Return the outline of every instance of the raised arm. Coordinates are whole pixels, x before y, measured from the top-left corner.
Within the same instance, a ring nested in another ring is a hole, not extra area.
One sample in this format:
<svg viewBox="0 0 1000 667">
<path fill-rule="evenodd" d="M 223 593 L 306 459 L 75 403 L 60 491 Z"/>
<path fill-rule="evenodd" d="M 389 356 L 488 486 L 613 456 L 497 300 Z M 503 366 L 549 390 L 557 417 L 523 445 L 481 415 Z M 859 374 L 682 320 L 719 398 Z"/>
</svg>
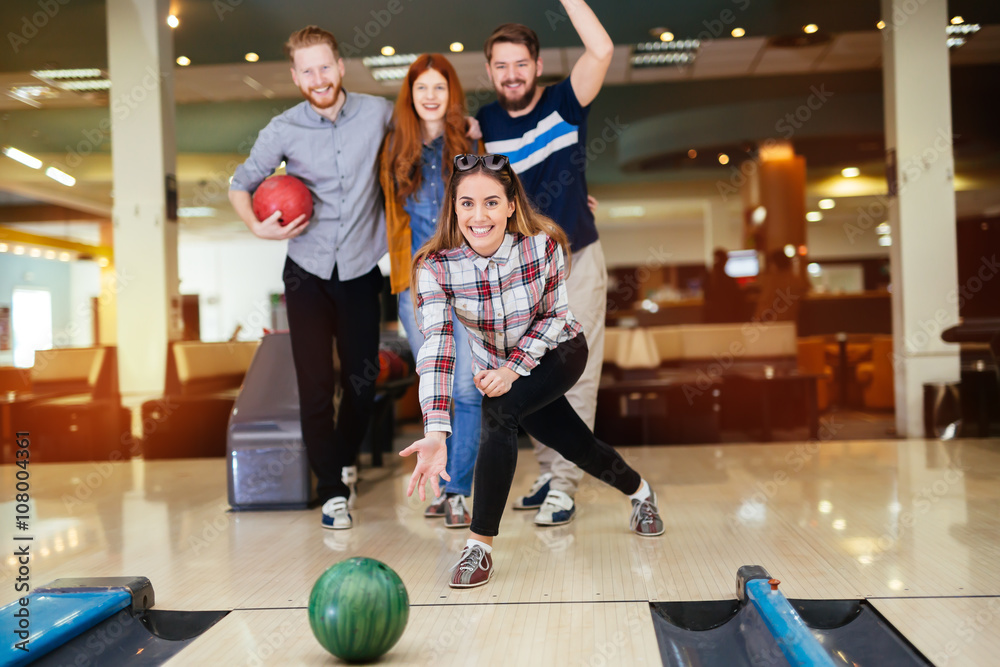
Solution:
<svg viewBox="0 0 1000 667">
<path fill-rule="evenodd" d="M 600 91 L 612 59 L 614 46 L 613 42 L 596 15 L 584 0 L 560 0 L 571 22 L 581 39 L 586 50 L 574 65 L 570 77 L 572 87 L 580 105 L 585 107 L 591 104 Z"/>
</svg>

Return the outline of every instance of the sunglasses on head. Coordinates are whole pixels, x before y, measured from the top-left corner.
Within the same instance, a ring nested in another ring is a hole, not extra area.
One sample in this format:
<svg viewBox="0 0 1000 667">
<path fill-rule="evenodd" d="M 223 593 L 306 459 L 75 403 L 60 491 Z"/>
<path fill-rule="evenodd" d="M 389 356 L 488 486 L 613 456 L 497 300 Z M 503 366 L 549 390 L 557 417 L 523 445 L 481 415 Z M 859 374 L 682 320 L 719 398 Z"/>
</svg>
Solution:
<svg viewBox="0 0 1000 667">
<path fill-rule="evenodd" d="M 462 172 L 470 170 L 480 163 L 487 169 L 491 171 L 498 172 L 510 164 L 507 155 L 497 154 L 478 155 L 472 154 L 461 154 L 454 157 L 454 167 L 456 171 Z"/>
</svg>

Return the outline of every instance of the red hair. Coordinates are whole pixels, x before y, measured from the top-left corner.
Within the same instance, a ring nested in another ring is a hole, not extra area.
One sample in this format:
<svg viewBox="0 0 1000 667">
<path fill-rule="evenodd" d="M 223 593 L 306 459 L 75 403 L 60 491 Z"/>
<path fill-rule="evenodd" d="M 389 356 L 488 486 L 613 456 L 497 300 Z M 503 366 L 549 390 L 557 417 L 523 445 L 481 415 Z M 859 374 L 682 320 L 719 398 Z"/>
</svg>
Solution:
<svg viewBox="0 0 1000 667">
<path fill-rule="evenodd" d="M 453 169 L 453 155 L 469 152 L 469 141 L 466 136 L 467 129 L 465 96 L 456 72 L 448 60 L 440 54 L 422 54 L 410 66 L 395 105 L 393 129 L 388 140 L 390 171 L 395 180 L 397 200 L 403 201 L 419 189 L 422 178 L 420 165 L 422 145 L 421 121 L 415 110 L 412 91 L 415 80 L 427 70 L 434 69 L 446 79 L 448 87 L 448 103 L 445 116 L 444 153 L 441 176 L 446 184 Z"/>
</svg>

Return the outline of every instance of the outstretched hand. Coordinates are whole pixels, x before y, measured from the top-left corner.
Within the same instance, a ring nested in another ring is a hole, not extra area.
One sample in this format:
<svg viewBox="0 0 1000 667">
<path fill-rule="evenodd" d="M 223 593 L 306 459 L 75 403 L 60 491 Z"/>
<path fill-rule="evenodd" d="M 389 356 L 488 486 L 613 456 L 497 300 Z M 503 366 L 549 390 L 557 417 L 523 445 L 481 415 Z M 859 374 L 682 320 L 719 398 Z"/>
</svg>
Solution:
<svg viewBox="0 0 1000 667">
<path fill-rule="evenodd" d="M 417 453 L 417 462 L 407 490 L 407 497 L 411 496 L 417 487 L 421 501 L 425 501 L 425 485 L 429 481 L 436 497 L 440 496 L 440 488 L 439 477 L 451 482 L 449 474 L 445 471 L 447 462 L 446 433 L 442 432 L 428 432 L 424 438 L 415 442 L 400 452 L 401 457 Z"/>
</svg>

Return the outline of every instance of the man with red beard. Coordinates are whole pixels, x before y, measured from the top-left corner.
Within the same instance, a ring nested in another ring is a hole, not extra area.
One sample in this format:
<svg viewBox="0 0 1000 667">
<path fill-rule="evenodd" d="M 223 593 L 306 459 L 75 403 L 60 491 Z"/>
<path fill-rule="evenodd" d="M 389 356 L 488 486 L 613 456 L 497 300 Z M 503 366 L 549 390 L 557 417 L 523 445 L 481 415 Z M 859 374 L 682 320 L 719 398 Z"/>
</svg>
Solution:
<svg viewBox="0 0 1000 667">
<path fill-rule="evenodd" d="M 533 204 L 566 231 L 573 252 L 570 272 L 566 282 L 570 310 L 581 324 L 590 347 L 589 360 L 578 382 L 565 395 L 581 419 L 593 430 L 603 353 L 607 289 L 607 273 L 593 215 L 589 207 L 586 179 L 586 143 L 589 106 L 599 93 L 612 58 L 614 44 L 595 14 L 583 0 L 560 0 L 567 16 L 586 47 L 568 78 L 552 86 L 538 87 L 537 80 L 543 68 L 538 37 L 532 29 L 520 24 L 499 25 L 485 43 L 486 66 L 499 100 L 481 109 L 478 115 L 487 153 L 507 155 Z M 529 492 L 514 501 L 514 509 L 538 509 L 534 520 L 537 525 L 558 525 L 570 522 L 575 514 L 575 494 L 583 474 L 581 469 L 538 441 L 533 443 L 541 472 Z"/>
<path fill-rule="evenodd" d="M 272 119 L 259 135 L 247 160 L 236 169 L 229 194 L 233 207 L 253 234 L 264 239 L 289 241 L 283 274 L 288 320 L 299 393 L 302 433 L 310 464 L 317 478 L 317 495 L 322 504 L 322 527 L 342 530 L 353 526 L 350 512 L 355 494 L 357 454 L 371 416 L 377 375 L 382 275 L 376 264 L 386 250 L 385 215 L 376 165 L 380 146 L 391 119 L 394 104 L 380 97 L 348 92 L 341 86 L 345 68 L 334 35 L 313 25 L 293 33 L 284 48 L 292 63 L 291 76 L 306 100 Z M 314 211 L 311 220 L 301 216 L 283 227 L 279 223 L 280 211 L 261 221 L 253 213 L 251 194 L 284 160 L 287 173 L 301 179 L 313 193 Z M 338 381 L 343 392 L 335 422 L 334 395 Z M 339 378 L 334 374 L 333 356 L 334 339 L 340 364 Z"/>
</svg>

